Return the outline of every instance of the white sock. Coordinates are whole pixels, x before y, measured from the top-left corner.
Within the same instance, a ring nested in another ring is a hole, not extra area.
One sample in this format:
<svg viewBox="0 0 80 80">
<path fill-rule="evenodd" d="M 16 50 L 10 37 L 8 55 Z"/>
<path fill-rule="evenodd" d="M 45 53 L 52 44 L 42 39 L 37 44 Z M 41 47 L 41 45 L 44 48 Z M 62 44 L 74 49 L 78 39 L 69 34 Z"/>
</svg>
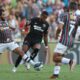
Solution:
<svg viewBox="0 0 80 80">
<path fill-rule="evenodd" d="M 63 57 L 61 61 L 63 64 L 69 64 L 70 60 L 71 59 L 65 58 Z"/>
<path fill-rule="evenodd" d="M 53 72 L 54 75 L 59 75 L 60 71 L 60 66 L 55 66 Z"/>
<path fill-rule="evenodd" d="M 29 58 L 31 54 L 29 50 L 26 52 L 26 54 Z"/>
<path fill-rule="evenodd" d="M 30 64 L 34 66 L 35 64 L 35 62 L 29 58 L 25 53 L 24 56 L 22 58 L 23 60 L 28 59 L 26 60 L 28 63 L 28 60 Z"/>
<path fill-rule="evenodd" d="M 30 51 L 27 51 L 26 53 L 27 57 L 31 58 L 30 57 Z M 20 63 L 21 64 L 25 63 L 24 62 L 23 58 Z"/>
<path fill-rule="evenodd" d="M 24 60 L 29 57 L 25 54 L 24 54 L 22 58 Z"/>
</svg>

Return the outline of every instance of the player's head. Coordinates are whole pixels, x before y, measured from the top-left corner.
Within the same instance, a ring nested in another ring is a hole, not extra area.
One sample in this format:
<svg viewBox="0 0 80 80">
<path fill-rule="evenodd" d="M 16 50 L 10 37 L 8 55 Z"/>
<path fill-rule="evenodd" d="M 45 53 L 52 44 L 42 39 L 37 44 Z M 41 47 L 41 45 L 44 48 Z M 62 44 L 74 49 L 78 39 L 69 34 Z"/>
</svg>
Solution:
<svg viewBox="0 0 80 80">
<path fill-rule="evenodd" d="M 44 22 L 46 20 L 48 16 L 48 12 L 44 11 L 43 10 L 41 14 L 41 18 Z"/>
</svg>

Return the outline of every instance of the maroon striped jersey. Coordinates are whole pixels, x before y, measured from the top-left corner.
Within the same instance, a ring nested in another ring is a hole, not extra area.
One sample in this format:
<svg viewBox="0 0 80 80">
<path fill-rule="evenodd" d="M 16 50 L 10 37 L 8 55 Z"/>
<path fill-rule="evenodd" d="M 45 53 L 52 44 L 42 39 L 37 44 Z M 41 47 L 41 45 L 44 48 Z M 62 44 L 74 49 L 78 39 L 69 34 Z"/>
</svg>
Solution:
<svg viewBox="0 0 80 80">
<path fill-rule="evenodd" d="M 11 29 L 10 29 L 7 21 L 4 21 L 0 20 L 0 43 L 5 43 L 12 42 L 13 41 L 11 33 Z"/>
<path fill-rule="evenodd" d="M 73 46 L 75 36 L 78 26 L 77 26 L 79 22 L 78 18 L 72 13 L 67 12 L 63 13 L 60 17 L 60 22 L 64 24 L 63 26 L 62 33 L 60 39 L 60 41 L 59 42 L 66 46 L 70 47 Z"/>
</svg>

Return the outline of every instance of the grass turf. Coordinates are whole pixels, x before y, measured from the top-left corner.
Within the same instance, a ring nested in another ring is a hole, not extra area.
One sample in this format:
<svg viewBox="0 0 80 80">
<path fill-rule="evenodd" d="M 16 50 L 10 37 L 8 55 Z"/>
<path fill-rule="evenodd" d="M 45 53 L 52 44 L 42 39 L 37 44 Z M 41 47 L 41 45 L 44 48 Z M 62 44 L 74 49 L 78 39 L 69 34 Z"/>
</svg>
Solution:
<svg viewBox="0 0 80 80">
<path fill-rule="evenodd" d="M 8 64 L 3 65 L 5 64 L 0 64 L 0 80 L 51 80 L 48 78 L 52 75 L 53 69 L 53 65 L 45 65 L 42 70 L 37 72 L 38 71 L 35 71 L 32 67 L 30 70 L 26 70 L 24 67 L 24 66 L 21 65 L 21 67 L 20 65 L 16 73 L 13 73 L 11 70 L 13 66 Z M 68 66 L 62 66 L 62 67 L 61 70 L 62 68 L 60 76 L 58 79 L 55 80 L 80 80 L 80 65 L 77 65 L 74 71 L 72 72 L 69 71 Z"/>
</svg>

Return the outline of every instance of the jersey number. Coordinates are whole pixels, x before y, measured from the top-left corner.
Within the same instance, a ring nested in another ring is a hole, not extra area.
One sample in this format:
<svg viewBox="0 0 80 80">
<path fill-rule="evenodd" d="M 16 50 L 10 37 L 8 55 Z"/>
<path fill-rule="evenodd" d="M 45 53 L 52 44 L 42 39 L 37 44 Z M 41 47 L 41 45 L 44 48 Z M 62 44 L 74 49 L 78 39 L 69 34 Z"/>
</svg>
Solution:
<svg viewBox="0 0 80 80">
<path fill-rule="evenodd" d="M 74 28 L 74 25 L 70 24 L 70 28 L 69 35 L 70 36 Z"/>
</svg>

